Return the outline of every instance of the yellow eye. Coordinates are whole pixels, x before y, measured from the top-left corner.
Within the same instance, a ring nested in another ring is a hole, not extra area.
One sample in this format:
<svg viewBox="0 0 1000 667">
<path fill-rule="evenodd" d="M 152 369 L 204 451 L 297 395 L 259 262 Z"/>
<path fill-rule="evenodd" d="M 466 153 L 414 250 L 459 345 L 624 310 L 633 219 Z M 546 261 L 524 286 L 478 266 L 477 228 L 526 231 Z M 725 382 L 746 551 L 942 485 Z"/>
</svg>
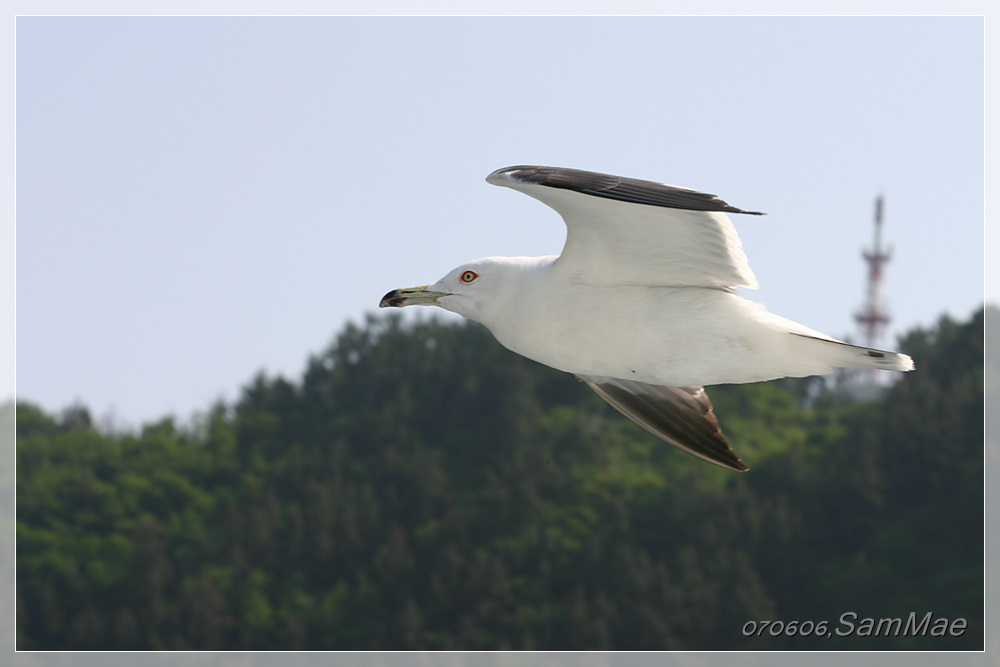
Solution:
<svg viewBox="0 0 1000 667">
<path fill-rule="evenodd" d="M 470 283 L 474 281 L 478 276 L 474 271 L 469 270 L 464 272 L 461 276 L 461 281 L 465 283 Z"/>
</svg>

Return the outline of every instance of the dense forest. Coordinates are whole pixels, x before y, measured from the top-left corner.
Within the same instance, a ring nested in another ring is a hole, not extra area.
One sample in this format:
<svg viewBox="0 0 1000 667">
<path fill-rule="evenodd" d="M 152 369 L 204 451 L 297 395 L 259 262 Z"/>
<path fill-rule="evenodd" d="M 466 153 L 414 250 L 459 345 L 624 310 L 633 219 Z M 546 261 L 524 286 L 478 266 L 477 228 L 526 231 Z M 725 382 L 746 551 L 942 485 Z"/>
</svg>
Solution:
<svg viewBox="0 0 1000 667">
<path fill-rule="evenodd" d="M 710 388 L 723 431 L 751 470 L 739 475 L 677 452 L 624 419 L 575 379 L 507 352 L 479 325 L 378 318 L 346 327 L 326 351 L 310 359 L 301 379 L 256 376 L 233 405 L 219 403 L 185 425 L 169 418 L 123 434 L 97 428 L 83 405 L 52 415 L 25 401 L 16 404 L 16 637 L 18 650 L 425 649 L 979 649 L 983 648 L 983 311 L 964 324 L 947 319 L 905 336 L 898 347 L 915 358 L 918 370 L 901 377 L 881 402 L 851 402 L 815 379 Z M 864 618 L 907 617 L 966 620 L 965 630 L 940 636 L 864 636 Z M 854 613 L 854 632 L 842 637 L 844 614 Z"/>
</svg>

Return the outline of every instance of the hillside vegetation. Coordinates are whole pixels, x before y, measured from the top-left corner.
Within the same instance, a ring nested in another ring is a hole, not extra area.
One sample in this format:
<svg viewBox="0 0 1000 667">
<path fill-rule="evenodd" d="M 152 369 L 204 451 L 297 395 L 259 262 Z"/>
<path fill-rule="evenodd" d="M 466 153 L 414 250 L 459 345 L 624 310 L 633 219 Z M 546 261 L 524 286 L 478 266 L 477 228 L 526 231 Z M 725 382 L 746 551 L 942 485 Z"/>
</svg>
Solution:
<svg viewBox="0 0 1000 667">
<path fill-rule="evenodd" d="M 675 450 L 628 422 L 573 378 L 509 353 L 478 325 L 379 318 L 345 328 L 327 351 L 311 359 L 301 379 L 257 376 L 234 405 L 215 405 L 190 426 L 166 419 L 131 434 L 101 433 L 82 405 L 51 415 L 27 402 L 17 404 L 17 648 L 54 650 L 289 649 L 982 649 L 983 638 L 983 311 L 964 324 L 944 319 L 930 329 L 911 332 L 900 345 L 918 364 L 878 403 L 840 402 L 813 380 L 716 387 L 709 390 L 723 429 L 751 471 L 741 474 L 719 469 Z M 840 636 L 832 632 L 845 611 L 864 617 L 965 617 L 968 627 L 960 636 Z M 743 633 L 747 621 L 828 622 L 832 636 Z"/>
</svg>

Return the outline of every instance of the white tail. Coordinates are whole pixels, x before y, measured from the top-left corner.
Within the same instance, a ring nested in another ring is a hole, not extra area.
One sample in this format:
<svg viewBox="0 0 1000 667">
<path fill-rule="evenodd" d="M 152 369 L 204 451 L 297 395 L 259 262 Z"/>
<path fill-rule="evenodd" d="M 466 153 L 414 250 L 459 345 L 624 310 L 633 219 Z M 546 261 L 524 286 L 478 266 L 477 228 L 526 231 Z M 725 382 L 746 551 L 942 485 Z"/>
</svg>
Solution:
<svg viewBox="0 0 1000 667">
<path fill-rule="evenodd" d="M 912 371 L 915 367 L 913 360 L 909 356 L 904 354 L 853 345 L 832 339 L 821 338 L 793 332 L 792 335 L 799 337 L 817 352 L 822 352 L 823 356 L 832 367 L 857 368 L 873 368 L 898 371 Z"/>
</svg>

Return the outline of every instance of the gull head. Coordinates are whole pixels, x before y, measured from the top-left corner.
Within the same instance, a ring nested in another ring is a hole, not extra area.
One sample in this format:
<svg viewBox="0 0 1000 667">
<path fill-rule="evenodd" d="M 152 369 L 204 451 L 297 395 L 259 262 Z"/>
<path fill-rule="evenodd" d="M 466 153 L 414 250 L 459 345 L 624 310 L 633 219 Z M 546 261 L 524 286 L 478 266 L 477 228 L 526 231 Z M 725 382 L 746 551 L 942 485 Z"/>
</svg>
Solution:
<svg viewBox="0 0 1000 667">
<path fill-rule="evenodd" d="M 525 284 L 525 279 L 537 272 L 544 260 L 550 261 L 555 258 L 519 258 L 491 257 L 468 262 L 454 269 L 433 284 L 392 290 L 382 297 L 379 307 L 402 307 L 412 305 L 433 305 L 451 311 L 489 326 L 489 314 L 503 310 L 504 303 L 511 299 L 518 299 Z"/>
<path fill-rule="evenodd" d="M 412 305 L 431 305 L 440 307 L 474 319 L 474 315 L 481 310 L 481 304 L 490 300 L 497 284 L 497 275 L 500 271 L 494 268 L 498 264 L 493 257 L 466 263 L 454 269 L 435 283 L 428 285 L 395 289 L 387 293 L 380 301 L 379 308 L 392 307 L 402 307 Z"/>
</svg>

